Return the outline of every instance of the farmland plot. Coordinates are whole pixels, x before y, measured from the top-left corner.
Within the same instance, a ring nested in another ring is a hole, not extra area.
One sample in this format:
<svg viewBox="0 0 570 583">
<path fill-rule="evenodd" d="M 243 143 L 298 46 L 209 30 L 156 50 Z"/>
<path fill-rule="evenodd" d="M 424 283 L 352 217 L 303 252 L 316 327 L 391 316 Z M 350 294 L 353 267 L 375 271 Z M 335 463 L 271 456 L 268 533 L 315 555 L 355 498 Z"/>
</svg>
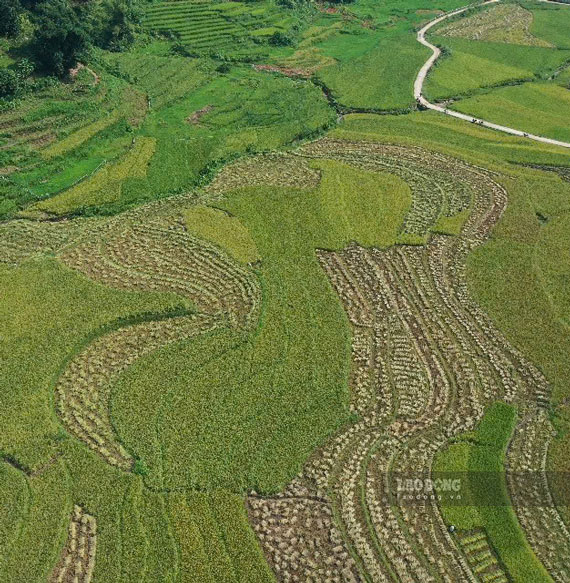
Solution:
<svg viewBox="0 0 570 583">
<path fill-rule="evenodd" d="M 70 522 L 67 542 L 59 562 L 49 579 L 49 583 L 60 583 L 71 580 L 80 583 L 90 583 L 95 565 L 96 545 L 96 520 L 91 516 L 85 513 L 81 507 L 75 506 Z"/>
<path fill-rule="evenodd" d="M 534 46 L 552 46 L 547 42 L 535 37 L 530 32 L 533 22 L 533 13 L 516 4 L 506 4 L 492 7 L 480 13 L 471 16 L 460 18 L 454 22 L 438 29 L 438 34 L 445 37 L 455 37 L 492 42 L 501 42 Z"/>
<path fill-rule="evenodd" d="M 63 255 L 62 260 L 67 264 L 111 286 L 124 289 L 173 292 L 188 298 L 201 314 L 175 316 L 166 320 L 135 324 L 102 336 L 75 357 L 61 376 L 57 386 L 58 410 L 67 429 L 94 449 L 110 463 L 124 469 L 132 469 L 134 461 L 115 438 L 109 416 L 109 388 L 114 377 L 143 355 L 168 344 L 204 334 L 224 325 L 233 327 L 250 326 L 255 324 L 259 290 L 255 279 L 214 247 L 203 243 L 187 234 L 179 224 L 166 222 L 139 226 L 106 236 L 102 242 L 92 239 Z M 98 374 L 88 374 L 95 362 Z"/>
<path fill-rule="evenodd" d="M 434 40 L 437 44 L 447 48 L 449 55 L 436 66 L 427 78 L 425 88 L 426 94 L 435 99 L 452 98 L 475 93 L 480 89 L 511 84 L 522 81 L 529 81 L 541 76 L 546 77 L 552 74 L 570 59 L 570 51 L 538 46 L 517 45 L 498 42 L 475 41 L 458 38 L 436 36 Z"/>
<path fill-rule="evenodd" d="M 126 52 L 95 51 L 96 72 L 81 66 L 74 81 L 27 95 L 13 108 L 0 111 L 0 218 L 0 262 L 2 374 L 0 396 L 0 581 L 35 583 L 374 583 L 378 582 L 563 583 L 570 581 L 570 525 L 564 479 L 552 480 L 547 471 L 570 469 L 568 388 L 570 332 L 569 167 L 567 153 L 414 109 L 412 82 L 426 52 L 414 38 L 418 25 L 464 3 L 460 0 L 360 0 L 340 6 L 298 3 L 161 0 L 145 4 L 142 41 Z M 506 124 L 534 113 L 532 131 L 565 132 L 569 54 L 567 12 L 524 2 L 470 12 L 438 30 L 437 42 L 449 49 L 428 82 L 428 90 L 439 99 L 458 98 L 457 109 L 484 113 L 491 106 Z M 401 486 L 402 477 L 428 481 L 442 471 L 465 472 L 460 491 L 469 504 L 452 505 Z M 397 112 L 405 115 L 345 115 L 346 111 Z M 0 41 L 0 66 L 13 62 Z"/>
<path fill-rule="evenodd" d="M 524 415 L 539 415 L 548 398 L 548 388 L 542 375 L 509 345 L 471 299 L 465 287 L 463 262 L 470 249 L 482 243 L 503 211 L 506 200 L 504 189 L 485 171 L 453 162 L 454 178 L 474 198 L 469 215 L 457 238 L 433 236 L 427 246 L 404 247 L 381 251 L 353 245 L 341 252 L 319 252 L 320 261 L 344 303 L 353 330 L 352 409 L 361 419 L 340 433 L 311 459 L 301 474 L 276 498 L 253 497 L 248 501 L 250 517 L 270 562 L 284 581 L 309 571 L 312 577 L 329 577 L 331 581 L 354 580 L 366 573 L 376 582 L 394 575 L 401 580 L 437 580 L 445 572 L 460 572 L 466 577 L 477 577 L 487 565 L 485 557 L 473 562 L 470 541 L 450 536 L 434 501 L 412 506 L 400 502 L 382 480 L 387 474 L 428 476 L 434 454 L 452 437 L 475 427 L 486 408 L 497 397 L 523 404 Z M 450 160 L 411 149 L 389 159 L 390 147 L 325 141 L 301 149 L 301 156 L 343 159 L 344 163 L 374 166 L 400 174 L 404 160 L 408 175 L 429 163 L 431 172 L 446 174 Z M 546 544 L 535 535 L 529 537 L 528 562 L 536 580 L 549 580 L 542 568 L 534 566 L 533 550 L 562 579 L 569 541 L 563 531 Z M 516 484 L 516 473 L 510 468 L 515 506 L 522 524 L 532 532 L 554 533 L 560 518 L 554 509 L 549 517 L 526 509 L 524 484 Z M 437 212 L 417 204 L 423 197 L 414 190 L 415 199 L 404 222 L 403 233 L 422 233 L 437 221 Z M 309 541 L 316 554 L 305 561 L 294 560 Z M 560 549 L 560 563 L 549 564 L 547 546 Z M 468 202 L 447 200 L 451 212 L 462 212 Z M 498 558 L 515 572 L 521 568 L 507 555 Z M 326 565 L 316 559 L 323 551 L 331 557 Z M 327 550 L 327 540 L 337 540 L 340 546 Z M 326 518 L 332 514 L 337 517 L 339 530 Z M 321 530 L 303 531 L 315 521 Z M 532 450 L 540 457 L 541 446 L 537 443 Z M 417 214 L 424 222 L 410 221 Z M 437 562 L 426 560 L 426 556 L 437 557 Z"/>
<path fill-rule="evenodd" d="M 286 33 L 295 19 L 276 6 L 269 4 L 260 6 L 237 2 L 219 3 L 200 0 L 177 0 L 155 3 L 147 8 L 144 23 L 145 28 L 156 33 L 173 36 L 192 53 L 214 52 L 218 54 L 235 51 L 235 45 L 241 46 L 246 53 L 255 47 L 250 39 L 267 37 L 276 32 Z"/>
<path fill-rule="evenodd" d="M 225 166 L 204 190 L 162 200 L 112 217 L 43 222 L 20 220 L 0 224 L 8 284 L 20 290 L 9 302 L 17 312 L 43 313 L 37 302 L 45 300 L 51 308 L 43 320 L 28 318 L 30 334 L 52 317 L 54 341 L 40 345 L 56 364 L 50 367 L 21 346 L 9 365 L 13 382 L 31 371 L 44 381 L 38 394 L 28 391 L 37 426 L 23 434 L 24 421 L 17 418 L 1 449 L 11 452 L 4 475 L 13 488 L 9 505 L 24 501 L 27 527 L 16 537 L 2 570 L 25 581 L 65 581 L 73 576 L 85 583 L 112 580 L 245 583 L 279 581 L 445 581 L 451 572 L 468 581 L 566 581 L 570 537 L 544 477 L 544 460 L 552 439 L 549 386 L 542 374 L 502 335 L 473 299 L 466 285 L 466 258 L 486 241 L 508 202 L 501 175 L 424 148 L 377 142 L 358 142 L 338 138 L 317 140 L 289 153 L 259 155 Z M 482 510 L 470 525 L 450 534 L 447 511 L 431 499 L 408 503 L 397 488 L 397 476 L 430 477 L 438 452 L 475 431 L 510 448 L 471 458 L 473 464 L 500 463 L 508 484 L 505 500 L 514 504 L 508 514 Z M 74 329 L 78 305 L 65 314 L 65 288 L 96 309 Z M 508 413 L 501 436 L 492 434 L 487 420 L 498 400 Z M 21 566 L 17 557 L 42 537 L 44 524 L 49 536 L 33 564 Z M 221 126 L 236 114 L 231 110 L 206 112 L 203 122 Z M 507 529 L 520 544 L 515 551 L 496 542 Z M 563 307 L 563 269 L 552 290 Z M 541 477 L 538 486 L 519 479 L 528 470 Z M 9 521 L 0 530 L 0 544 L 17 526 Z M 18 372 L 19 355 L 33 366 Z M 138 151 L 133 169 L 144 179 Z M 559 238 L 554 221 L 545 237 Z M 11 395 L 7 415 L 19 408 Z M 67 199 L 57 197 L 44 204 L 56 206 Z M 19 334 L 18 323 L 9 330 L 11 339 Z M 140 148 L 156 144 L 145 136 Z M 549 500 L 546 513 L 538 504 Z"/>
</svg>

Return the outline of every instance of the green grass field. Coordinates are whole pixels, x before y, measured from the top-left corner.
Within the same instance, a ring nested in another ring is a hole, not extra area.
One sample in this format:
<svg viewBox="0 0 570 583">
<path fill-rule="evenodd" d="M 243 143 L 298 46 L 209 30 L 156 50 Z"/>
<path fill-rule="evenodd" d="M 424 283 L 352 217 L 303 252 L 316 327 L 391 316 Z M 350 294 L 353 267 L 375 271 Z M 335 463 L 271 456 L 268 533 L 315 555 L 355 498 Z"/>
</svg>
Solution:
<svg viewBox="0 0 570 583">
<path fill-rule="evenodd" d="M 496 123 L 564 141 L 568 139 L 566 119 L 568 114 L 567 70 L 570 56 L 563 31 L 568 15 L 564 8 L 526 2 L 521 5 L 499 5 L 477 11 L 472 11 L 436 28 L 433 38 L 435 43 L 443 48 L 443 55 L 428 76 L 424 93 L 433 100 L 453 99 L 452 108 L 464 113 Z"/>
<path fill-rule="evenodd" d="M 314 257 L 315 248 L 341 248 L 353 240 L 381 247 L 393 245 L 409 202 L 409 189 L 395 177 L 388 176 L 382 184 L 372 180 L 372 176 L 332 163 L 322 164 L 325 179 L 318 192 L 257 188 L 235 192 L 222 205 L 248 229 L 263 262 L 259 274 L 266 295 L 261 319 L 264 325 L 244 340 L 229 333 L 217 334 L 194 346 L 177 345 L 154 354 L 130 369 L 118 384 L 112 410 L 119 433 L 149 467 L 148 482 L 164 488 L 198 487 L 255 488 L 268 492 L 279 490 L 300 468 L 301 462 L 320 441 L 347 419 L 345 386 L 348 372 L 348 342 L 345 319 Z M 149 431 L 134 423 L 157 397 L 160 403 Z M 383 208 L 381 230 L 373 214 L 354 215 L 350 204 L 364 195 L 367 207 L 379 215 Z M 192 377 L 192 393 L 188 396 L 185 378 Z M 343 192 L 342 200 L 335 198 L 338 191 Z"/>
<path fill-rule="evenodd" d="M 12 429 L 3 433 L 0 450 L 6 454 L 14 456 L 28 468 L 33 468 L 46 459 L 57 445 L 57 423 L 51 411 L 53 382 L 65 358 L 99 328 L 116 320 L 146 312 L 160 313 L 180 305 L 180 298 L 118 292 L 93 283 L 49 259 L 39 259 L 16 269 L 3 268 L 3 308 L 2 320 L 5 324 L 3 339 L 4 368 L 2 385 L 5 389 L 2 409 L 3 425 Z M 49 304 L 49 310 L 42 309 Z M 28 362 L 24 368 L 22 362 Z"/>
<path fill-rule="evenodd" d="M 319 78 L 332 90 L 333 95 L 341 107 L 349 109 L 380 110 L 393 110 L 410 108 L 413 104 L 413 94 L 412 90 L 414 77 L 429 53 L 420 46 L 411 35 L 402 35 L 378 41 L 370 48 L 364 47 L 363 55 L 353 59 L 344 57 L 346 53 L 336 39 L 329 41 L 329 45 L 333 45 L 335 50 L 322 49 L 324 53 L 340 60 L 340 64 L 323 69 L 319 74 Z M 369 80 L 364 84 L 360 81 L 364 78 Z"/>
<path fill-rule="evenodd" d="M 379 8 L 375 3 L 360 1 L 347 9 L 361 21 L 344 27 L 343 34 L 331 36 L 314 45 L 323 55 L 336 59 L 338 64 L 325 67 L 318 72 L 318 78 L 328 87 L 342 109 L 372 111 L 406 110 L 414 106 L 412 86 L 417 72 L 429 55 L 429 51 L 417 43 L 414 37 L 414 27 L 425 21 L 438 10 L 449 10 L 461 5 L 453 0 L 445 0 L 435 5 L 419 1 L 404 5 L 398 2 L 386 2 Z M 369 29 L 361 22 L 373 24 Z"/>
<path fill-rule="evenodd" d="M 562 6 L 547 5 L 538 10 L 534 4 L 532 31 L 536 36 L 547 41 L 561 49 L 570 49 L 570 41 L 567 32 L 570 25 L 570 12 L 567 8 Z"/>
<path fill-rule="evenodd" d="M 524 80 L 531 80 L 537 76 L 547 76 L 570 59 L 570 51 L 549 48 L 467 40 L 458 38 L 434 37 L 434 42 L 445 47 L 449 54 L 442 59 L 429 75 L 425 87 L 425 95 L 437 100 L 476 93 L 481 88 L 503 85 Z"/>
<path fill-rule="evenodd" d="M 204 1 L 192 1 L 177 0 L 150 4 L 147 8 L 143 24 L 147 30 L 164 35 L 172 35 L 189 51 L 195 53 L 210 52 L 216 54 L 235 51 L 235 45 L 241 45 L 239 50 L 242 54 L 257 53 L 253 40 L 271 36 L 275 32 L 287 33 L 296 21 L 296 17 L 277 6 L 267 3 L 260 5 L 236 2 L 221 3 Z"/>
</svg>

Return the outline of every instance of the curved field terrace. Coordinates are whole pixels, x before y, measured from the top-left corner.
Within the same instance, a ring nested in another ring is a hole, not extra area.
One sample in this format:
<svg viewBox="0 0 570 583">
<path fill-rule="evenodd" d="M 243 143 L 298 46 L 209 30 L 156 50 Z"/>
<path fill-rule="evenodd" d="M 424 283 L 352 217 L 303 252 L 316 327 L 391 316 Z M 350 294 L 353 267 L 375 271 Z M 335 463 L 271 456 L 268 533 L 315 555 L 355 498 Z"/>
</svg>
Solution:
<svg viewBox="0 0 570 583">
<path fill-rule="evenodd" d="M 466 5 L 460 0 L 410 0 L 342 2 L 177 0 L 97 2 L 0 0 L 0 501 L 0 583 L 570 583 L 570 187 L 569 120 L 570 9 L 563 3 L 523 0 Z"/>
</svg>

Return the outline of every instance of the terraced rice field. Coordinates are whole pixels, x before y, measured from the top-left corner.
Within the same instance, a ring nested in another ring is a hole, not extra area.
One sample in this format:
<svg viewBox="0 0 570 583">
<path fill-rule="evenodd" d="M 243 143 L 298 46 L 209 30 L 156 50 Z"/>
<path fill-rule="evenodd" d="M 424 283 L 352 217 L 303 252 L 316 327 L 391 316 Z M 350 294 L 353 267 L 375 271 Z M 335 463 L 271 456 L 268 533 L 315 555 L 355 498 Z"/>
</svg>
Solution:
<svg viewBox="0 0 570 583">
<path fill-rule="evenodd" d="M 438 34 L 445 37 L 456 37 L 491 42 L 501 42 L 533 46 L 552 46 L 546 41 L 532 35 L 530 31 L 533 21 L 533 14 L 519 5 L 513 4 L 504 4 L 490 7 L 482 12 L 466 17 L 460 18 L 456 21 L 439 29 Z"/>
<path fill-rule="evenodd" d="M 434 499 L 409 502 L 396 485 L 397 477 L 410 475 L 428 477 L 437 452 L 461 435 L 476 428 L 488 407 L 500 399 L 517 405 L 517 425 L 505 465 L 516 516 L 528 541 L 529 563 L 532 569 L 534 553 L 557 579 L 564 582 L 570 539 L 554 506 L 547 512 L 526 502 L 530 499 L 542 500 L 551 494 L 520 478 L 522 472 L 544 472 L 544 452 L 553 429 L 544 409 L 550 399 L 546 379 L 506 340 L 474 302 L 465 284 L 465 257 L 485 241 L 506 207 L 506 192 L 492 172 L 420 148 L 326 139 L 306 145 L 288 156 L 267 156 L 227 166 L 208 189 L 210 196 L 228 197 L 244 188 L 317 190 L 325 175 L 340 164 L 383 177 L 386 173 L 408 184 L 410 197 L 394 236 L 402 244 L 382 249 L 352 243 L 336 250 L 317 250 L 318 261 L 343 305 L 351 329 L 350 408 L 355 420 L 337 431 L 311 455 L 299 474 L 276 496 L 249 491 L 247 502 L 248 517 L 266 558 L 278 580 L 374 581 L 403 580 L 441 581 L 451 571 L 473 581 L 507 581 L 517 573 L 511 555 L 491 542 L 496 534 L 490 522 L 452 535 Z M 110 417 L 114 380 L 128 367 L 173 343 L 198 342 L 220 329 L 255 330 L 263 309 L 263 288 L 252 268 L 239 264 L 219 247 L 187 232 L 192 202 L 182 197 L 111 219 L 80 224 L 15 222 L 2 236 L 11 243 L 13 262 L 50 250 L 66 265 L 92 279 L 115 289 L 174 293 L 189 300 L 192 309 L 121 321 L 89 338 L 63 366 L 55 386 L 55 406 L 64 429 L 112 467 L 127 473 L 149 471 L 123 443 Z M 80 580 L 89 582 L 95 558 L 95 521 L 76 506 L 69 529 L 68 541 L 51 579 L 64 581 L 71 569 Z M 549 580 L 540 565 L 533 581 Z M 178 521 L 186 511 L 173 502 Z M 455 236 L 441 235 L 451 223 Z M 263 263 L 265 246 L 257 250 Z"/>
<path fill-rule="evenodd" d="M 174 2 L 166 2 L 154 5 L 147 10 L 145 25 L 148 29 L 160 32 L 173 32 L 182 43 L 190 46 L 195 49 L 203 49 L 214 46 L 219 47 L 232 42 L 234 36 L 244 32 L 244 29 L 235 23 L 231 23 L 221 15 L 219 11 L 213 9 L 210 2 L 187 2 L 178 0 Z"/>
<path fill-rule="evenodd" d="M 49 578 L 49 583 L 62 583 L 70 580 L 79 583 L 90 583 L 95 565 L 96 547 L 96 520 L 91 516 L 85 513 L 81 507 L 75 506 L 70 522 L 67 541 L 58 564 Z"/>
<path fill-rule="evenodd" d="M 0 113 L 0 172 L 2 176 L 0 187 L 2 198 L 0 212 L 3 217 L 8 217 L 46 195 L 65 189 L 94 172 L 106 159 L 118 156 L 127 146 L 130 140 L 125 134 L 127 128 L 137 128 L 146 114 L 147 100 L 142 92 L 117 79 L 105 77 L 103 81 L 82 69 L 77 80 L 72 84 L 51 87 L 24 99 L 21 107 Z"/>
<path fill-rule="evenodd" d="M 474 208 L 457 239 L 435 236 L 427 246 L 394 248 L 387 251 L 369 250 L 355 244 L 342 252 L 320 252 L 320 260 L 344 305 L 352 327 L 351 409 L 361 420 L 335 436 L 309 463 L 288 489 L 275 499 L 250 499 L 250 515 L 270 563 L 283 569 L 283 581 L 310 572 L 312 578 L 329 577 L 331 581 L 358 580 L 354 559 L 367 580 L 383 581 L 394 575 L 400 580 L 436 581 L 447 572 L 463 573 L 465 578 L 477 577 L 485 571 L 487 559 L 477 560 L 449 534 L 434 501 L 413 504 L 399 501 L 396 488 L 380 479 L 387 473 L 428 477 L 435 452 L 457 434 L 473 429 L 489 402 L 498 398 L 525 403 L 524 418 L 533 418 L 548 399 L 548 387 L 539 372 L 508 344 L 472 301 L 463 282 L 463 261 L 469 250 L 483 241 L 503 211 L 506 200 L 504 190 L 486 172 L 419 151 L 399 151 L 395 163 L 389 160 L 390 147 L 325 141 L 302 149 L 302 156 L 336 157 L 352 164 L 385 165 L 395 172 L 404 161 L 420 174 L 423 163 L 443 174 L 453 168 L 453 178 L 471 187 Z M 290 558 L 302 553 L 306 536 L 285 525 L 279 534 L 270 516 L 282 515 L 296 517 L 295 523 L 310 526 L 319 507 L 323 534 L 313 532 L 315 554 L 302 563 Z M 336 568 L 320 570 L 318 556 L 326 548 L 327 538 L 339 538 L 326 519 L 333 514 L 345 539 L 328 564 Z M 533 528 L 555 531 L 556 516 L 546 518 L 521 503 L 520 509 Z M 546 557 L 546 547 L 535 538 L 535 551 Z M 419 213 L 429 225 L 431 211 L 424 207 Z M 537 458 L 543 446 L 536 444 Z M 413 204 L 408 217 L 416 213 Z"/>
<path fill-rule="evenodd" d="M 45 89 L 0 112 L 0 194 L 6 219 L 0 222 L 0 352 L 0 582 L 11 583 L 570 583 L 570 405 L 570 254 L 570 159 L 563 149 L 497 133 L 432 112 L 413 111 L 412 75 L 425 56 L 414 27 L 459 3 L 357 1 L 343 6 L 168 0 L 145 4 L 144 35 L 130 52 L 96 52 L 97 72 L 81 68 L 77 80 Z M 565 65 L 570 51 L 553 9 L 526 2 L 470 11 L 439 29 L 437 39 L 451 50 L 431 75 L 429 91 L 464 111 L 493 109 L 505 124 L 526 116 L 531 131 L 565 132 Z M 267 40 L 276 32 L 288 33 L 292 45 L 276 46 Z"/>
<path fill-rule="evenodd" d="M 175 0 L 152 4 L 147 8 L 144 24 L 148 30 L 161 34 L 172 34 L 179 42 L 193 51 L 222 50 L 232 44 L 244 42 L 249 36 L 267 36 L 276 31 L 285 31 L 287 27 L 286 15 L 266 6 L 259 7 L 251 6 L 245 3 L 218 3 L 196 0 Z"/>
<path fill-rule="evenodd" d="M 425 91 L 431 100 L 439 100 L 452 110 L 507 127 L 561 141 L 567 141 L 566 124 L 555 119 L 566 120 L 570 112 L 568 107 L 566 74 L 570 60 L 566 38 L 560 31 L 568 19 L 567 11 L 562 7 L 546 4 L 494 4 L 468 10 L 434 27 L 433 42 L 444 51 L 427 77 Z M 532 119 L 544 118 L 539 127 L 530 128 Z"/>
</svg>

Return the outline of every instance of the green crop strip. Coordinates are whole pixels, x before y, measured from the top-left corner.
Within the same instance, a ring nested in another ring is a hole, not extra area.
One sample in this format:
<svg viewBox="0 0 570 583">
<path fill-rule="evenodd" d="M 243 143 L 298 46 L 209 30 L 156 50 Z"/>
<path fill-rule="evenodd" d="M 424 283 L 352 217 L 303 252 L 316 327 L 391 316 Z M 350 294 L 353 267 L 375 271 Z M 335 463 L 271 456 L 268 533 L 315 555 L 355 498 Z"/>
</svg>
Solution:
<svg viewBox="0 0 570 583">
<path fill-rule="evenodd" d="M 534 554 L 526 540 L 510 501 L 505 478 L 505 450 L 510 440 L 517 418 L 516 408 L 503 403 L 496 403 L 489 408 L 475 431 L 462 438 L 439 454 L 434 470 L 445 474 L 449 472 L 457 472 L 468 482 L 462 486 L 466 491 L 466 499 L 459 502 L 442 502 L 442 509 L 445 520 L 460 530 L 472 530 L 479 527 L 484 529 L 492 546 L 514 581 L 523 583 L 527 581 L 548 582 L 552 580 Z"/>
</svg>

